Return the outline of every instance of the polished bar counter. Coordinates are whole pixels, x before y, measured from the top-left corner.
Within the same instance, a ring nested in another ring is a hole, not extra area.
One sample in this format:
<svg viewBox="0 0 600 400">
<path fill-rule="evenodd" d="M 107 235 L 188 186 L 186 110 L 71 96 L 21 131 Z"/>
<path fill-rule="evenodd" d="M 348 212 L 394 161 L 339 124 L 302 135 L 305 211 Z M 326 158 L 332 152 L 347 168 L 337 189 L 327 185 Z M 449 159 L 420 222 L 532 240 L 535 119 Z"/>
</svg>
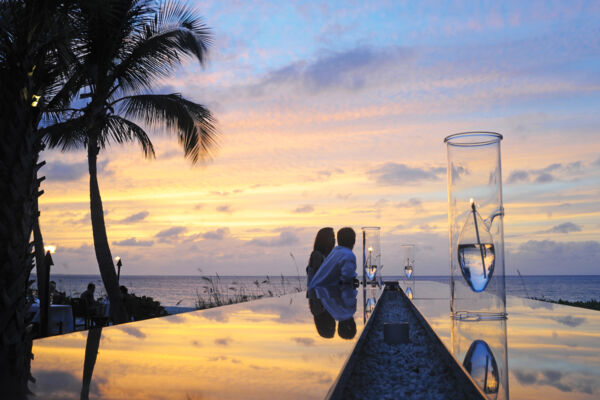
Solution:
<svg viewBox="0 0 600 400">
<path fill-rule="evenodd" d="M 36 399 L 79 399 L 82 394 L 89 394 L 89 398 L 108 399 L 324 399 L 346 364 L 380 295 L 378 290 L 370 290 L 365 298 L 350 287 L 317 293 L 317 298 L 308 299 L 305 292 L 125 324 L 46 338 L 34 341 L 31 373 L 37 382 L 29 386 Z"/>
<path fill-rule="evenodd" d="M 381 332 L 368 332 L 380 307 L 376 305 L 382 293 L 376 288 L 365 289 L 321 290 L 308 299 L 306 293 L 300 293 L 103 328 L 34 340 L 32 374 L 37 381 L 29 386 L 36 398 L 47 399 L 154 399 L 266 399 L 323 399 L 343 389 L 351 370 L 367 360 L 358 356 L 365 338 Z M 600 312 L 514 297 L 507 297 L 508 320 L 456 321 L 449 317 L 449 286 L 441 283 L 420 281 L 411 286 L 415 310 L 423 317 L 454 359 L 456 368 L 465 370 L 490 400 L 515 399 L 600 399 Z"/>
<path fill-rule="evenodd" d="M 507 297 L 508 320 L 504 321 L 454 321 L 449 316 L 449 286 L 442 283 L 419 281 L 412 288 L 414 304 L 459 363 L 471 369 L 473 378 L 491 399 L 541 399 L 545 400 L 572 399 L 600 399 L 600 312 L 511 296 Z M 498 374 L 492 373 L 495 368 Z"/>
</svg>

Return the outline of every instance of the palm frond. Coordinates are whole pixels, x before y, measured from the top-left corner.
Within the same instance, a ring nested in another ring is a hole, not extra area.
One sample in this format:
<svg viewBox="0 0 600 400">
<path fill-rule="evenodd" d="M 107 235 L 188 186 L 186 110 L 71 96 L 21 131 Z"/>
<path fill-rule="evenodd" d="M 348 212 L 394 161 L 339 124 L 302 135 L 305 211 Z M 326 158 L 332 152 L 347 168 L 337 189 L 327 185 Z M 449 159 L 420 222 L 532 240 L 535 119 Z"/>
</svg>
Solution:
<svg viewBox="0 0 600 400">
<path fill-rule="evenodd" d="M 86 146 L 87 142 L 86 127 L 85 119 L 83 116 L 62 122 L 57 122 L 46 127 L 39 129 L 39 133 L 42 137 L 42 141 L 50 148 L 58 148 L 62 151 L 76 150 Z"/>
<path fill-rule="evenodd" d="M 211 34 L 209 29 L 200 18 L 196 17 L 193 10 L 175 1 L 163 3 L 150 22 L 145 24 L 138 34 L 132 34 L 122 50 L 119 58 L 123 60 L 115 68 L 110 79 L 118 83 L 118 87 L 123 91 L 137 92 L 141 89 L 150 89 L 151 82 L 158 78 L 163 78 L 169 75 L 174 67 L 180 63 L 183 56 L 193 56 L 202 64 L 205 60 L 208 47 L 211 43 Z"/>
<path fill-rule="evenodd" d="M 194 103 L 185 99 L 179 94 L 169 94 L 165 95 L 155 94 L 130 96 L 118 100 L 120 109 L 125 116 L 143 121 L 151 127 L 166 127 L 168 131 L 175 133 L 183 147 L 185 156 L 194 163 L 210 157 L 211 152 L 217 147 L 216 139 L 217 131 L 215 125 L 215 120 L 210 111 L 202 105 Z"/>
<path fill-rule="evenodd" d="M 146 158 L 155 158 L 155 153 L 154 148 L 149 137 L 143 129 L 133 122 L 116 115 L 110 115 L 107 118 L 104 128 L 100 137 L 105 140 L 101 142 L 102 148 L 111 140 L 119 144 L 122 144 L 126 142 L 131 142 L 135 141 L 139 143 Z"/>
</svg>

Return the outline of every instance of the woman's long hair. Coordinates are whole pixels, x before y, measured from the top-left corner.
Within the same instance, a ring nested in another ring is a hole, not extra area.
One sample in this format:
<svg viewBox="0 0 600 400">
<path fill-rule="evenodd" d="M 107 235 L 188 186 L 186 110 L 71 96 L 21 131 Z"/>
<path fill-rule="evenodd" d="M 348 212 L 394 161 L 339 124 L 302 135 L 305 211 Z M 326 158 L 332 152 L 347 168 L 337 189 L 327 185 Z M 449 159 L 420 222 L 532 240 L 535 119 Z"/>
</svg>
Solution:
<svg viewBox="0 0 600 400">
<path fill-rule="evenodd" d="M 333 228 L 329 227 L 326 227 L 319 230 L 316 236 L 313 250 L 317 250 L 326 256 L 331 252 L 335 245 L 335 236 Z"/>
</svg>

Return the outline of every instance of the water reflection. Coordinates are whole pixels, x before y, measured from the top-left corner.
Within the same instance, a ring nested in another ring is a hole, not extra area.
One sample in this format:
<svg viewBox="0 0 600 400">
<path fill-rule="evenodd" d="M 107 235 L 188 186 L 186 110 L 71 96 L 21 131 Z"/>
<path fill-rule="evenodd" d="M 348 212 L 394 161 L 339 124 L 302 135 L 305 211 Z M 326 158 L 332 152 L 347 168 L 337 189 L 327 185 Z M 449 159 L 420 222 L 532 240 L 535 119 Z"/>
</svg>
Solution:
<svg viewBox="0 0 600 400">
<path fill-rule="evenodd" d="M 357 292 L 352 285 L 336 285 L 332 286 L 315 287 L 314 292 L 315 298 L 309 298 L 309 307 L 314 317 L 316 329 L 322 337 L 331 338 L 335 329 L 335 322 L 338 322 L 337 330 L 338 336 L 344 339 L 353 339 L 357 331 L 354 315 L 357 308 Z"/>
<path fill-rule="evenodd" d="M 471 345 L 464 359 L 463 365 L 478 385 L 484 392 L 489 399 L 496 400 L 499 387 L 499 372 L 495 358 L 487 343 L 481 340 L 476 340 Z"/>
<path fill-rule="evenodd" d="M 38 380 L 31 385 L 37 399 L 74 399 L 87 392 L 89 385 L 89 398 L 110 399 L 206 398 L 235 399 L 285 398 L 290 399 L 323 399 L 353 350 L 364 325 L 355 320 L 355 315 L 363 315 L 362 303 L 357 304 L 356 291 L 339 288 L 337 292 L 327 292 L 321 297 L 307 300 L 303 293 L 228 306 L 219 309 L 186 313 L 171 317 L 151 319 L 113 327 L 106 327 L 94 337 L 92 332 L 79 332 L 34 341 L 32 373 Z M 315 318 L 325 321 L 316 330 Z"/>
<path fill-rule="evenodd" d="M 95 366 L 102 332 L 102 327 L 101 326 L 89 330 L 86 344 L 84 364 L 81 393 L 80 400 L 85 400 L 89 399 L 89 393 L 94 367 Z"/>
<path fill-rule="evenodd" d="M 328 311 L 324 308 L 322 303 L 320 299 L 314 298 L 309 298 L 309 307 L 314 319 L 314 323 L 317 331 L 320 336 L 324 338 L 333 338 L 335 333 L 335 327 L 336 325 L 335 320 Z"/>
<path fill-rule="evenodd" d="M 380 292 L 377 287 L 369 286 L 363 286 L 362 294 L 363 298 L 363 323 L 366 324 L 366 322 L 372 314 L 375 308 Z"/>
<path fill-rule="evenodd" d="M 505 400 L 509 399 L 508 382 L 507 341 L 506 320 L 487 320 L 473 321 L 452 319 L 451 337 L 453 353 L 457 360 L 464 360 L 463 365 L 465 369 L 471 376 L 475 382 L 490 400 Z"/>
<path fill-rule="evenodd" d="M 499 372 L 499 393 L 498 398 L 502 398 L 503 370 L 507 371 L 511 399 L 530 399 L 541 398 L 545 400 L 600 400 L 600 344 L 600 315 L 597 311 L 508 296 L 507 303 L 509 318 L 506 323 L 507 339 L 507 358 L 510 358 L 510 370 L 502 365 L 504 344 L 497 346 L 488 337 L 503 337 L 503 328 L 498 326 L 490 328 L 467 331 L 463 328 L 468 322 L 462 322 L 460 329 L 455 325 L 456 321 L 448 318 L 448 299 L 444 294 L 448 293 L 449 285 L 432 282 L 419 282 L 419 294 L 413 301 L 444 343 L 453 354 L 461 353 L 455 357 L 461 364 L 474 340 L 485 340 L 496 360 Z M 459 330 L 467 337 L 459 339 Z M 460 351 L 456 346 L 460 340 Z M 481 322 L 470 324 L 485 325 Z M 497 347 L 502 350 L 499 354 Z"/>
</svg>

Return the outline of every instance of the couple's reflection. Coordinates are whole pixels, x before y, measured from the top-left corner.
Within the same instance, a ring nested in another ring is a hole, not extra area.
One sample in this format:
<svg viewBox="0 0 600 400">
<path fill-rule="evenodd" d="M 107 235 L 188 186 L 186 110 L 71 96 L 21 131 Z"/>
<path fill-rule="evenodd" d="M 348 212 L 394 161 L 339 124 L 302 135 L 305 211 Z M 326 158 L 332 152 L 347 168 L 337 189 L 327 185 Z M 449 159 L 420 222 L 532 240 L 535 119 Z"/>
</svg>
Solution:
<svg viewBox="0 0 600 400">
<path fill-rule="evenodd" d="M 320 336 L 324 338 L 333 338 L 335 335 L 337 320 L 337 330 L 338 336 L 344 339 L 353 339 L 357 332 L 356 324 L 354 318 L 357 306 L 357 292 L 352 285 L 348 284 L 317 287 L 308 292 L 309 303 L 309 307 L 314 319 L 316 329 Z"/>
</svg>

